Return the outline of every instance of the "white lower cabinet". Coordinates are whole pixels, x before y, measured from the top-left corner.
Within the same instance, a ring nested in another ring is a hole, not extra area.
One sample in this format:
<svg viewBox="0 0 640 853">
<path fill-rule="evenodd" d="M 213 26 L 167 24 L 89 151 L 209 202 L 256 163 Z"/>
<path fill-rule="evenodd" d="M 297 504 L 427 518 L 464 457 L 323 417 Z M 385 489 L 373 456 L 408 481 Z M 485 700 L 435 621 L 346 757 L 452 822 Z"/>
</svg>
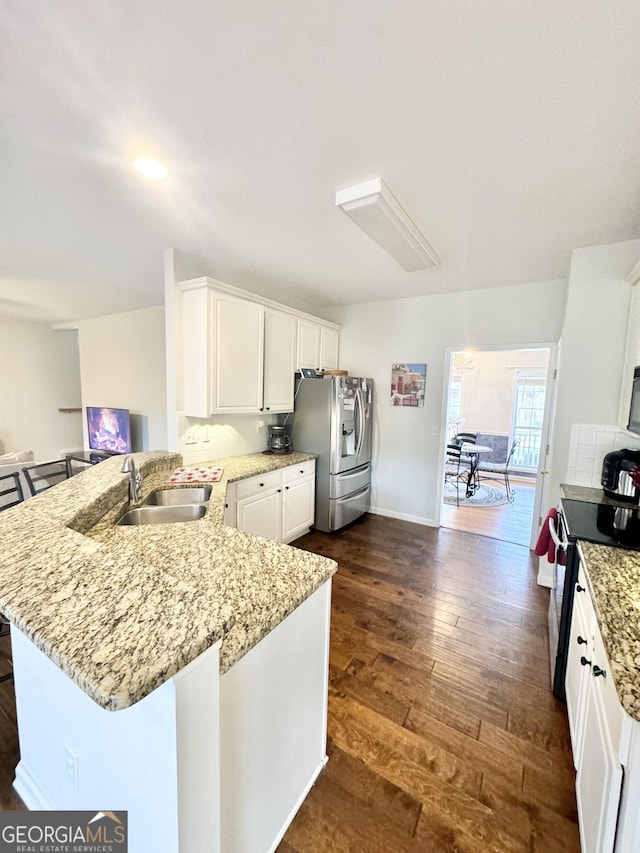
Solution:
<svg viewBox="0 0 640 853">
<path fill-rule="evenodd" d="M 294 466 L 283 470 L 283 541 L 288 542 L 301 535 L 311 527 L 314 521 L 315 499 L 315 462 L 310 465 Z"/>
<path fill-rule="evenodd" d="M 633 750 L 631 746 L 634 736 L 640 745 L 638 734 L 640 724 L 625 713 L 620 703 L 588 588 L 585 566 L 581 561 L 575 592 L 565 686 L 573 756 L 576 769 L 576 791 L 582 853 L 630 853 L 640 850 L 640 828 L 637 824 L 637 805 L 625 815 L 624 800 L 640 783 L 640 748 Z"/>
<path fill-rule="evenodd" d="M 315 461 L 311 460 L 262 475 L 247 478 L 228 485 L 226 502 L 225 523 L 244 531 L 280 542 L 287 543 L 307 532 L 314 522 L 315 500 Z"/>
<path fill-rule="evenodd" d="M 590 682 L 591 670 L 591 662 L 590 658 L 595 626 L 595 615 L 589 598 L 583 566 L 581 564 L 575 592 L 569 643 L 565 688 L 570 732 L 574 763 L 577 769 L 579 758 L 581 754 L 584 731 L 584 718 L 586 709 L 587 689 Z"/>
</svg>

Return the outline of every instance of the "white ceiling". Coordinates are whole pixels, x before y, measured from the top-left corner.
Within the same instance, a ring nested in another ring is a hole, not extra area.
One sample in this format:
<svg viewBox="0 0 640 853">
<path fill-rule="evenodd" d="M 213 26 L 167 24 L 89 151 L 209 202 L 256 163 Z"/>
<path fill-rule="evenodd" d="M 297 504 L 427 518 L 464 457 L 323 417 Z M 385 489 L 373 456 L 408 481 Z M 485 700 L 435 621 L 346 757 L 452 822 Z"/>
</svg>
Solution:
<svg viewBox="0 0 640 853">
<path fill-rule="evenodd" d="M 0 17 L 0 311 L 9 316 L 63 320 L 118 312 L 163 302 L 163 250 L 170 246 L 203 257 L 203 270 L 227 282 L 318 312 L 323 306 L 560 278 L 567 274 L 571 248 L 639 237 L 640 5 L 637 0 L 538 0 L 535 4 L 502 0 L 439 2 L 432 0 L 207 0 L 52 0 L 46 3 L 4 0 Z M 380 250 L 334 204 L 335 190 L 381 175 L 441 257 L 438 269 L 407 273 Z M 171 171 L 165 183 L 148 183 L 132 169 L 131 161 L 144 153 L 160 158 Z"/>
</svg>

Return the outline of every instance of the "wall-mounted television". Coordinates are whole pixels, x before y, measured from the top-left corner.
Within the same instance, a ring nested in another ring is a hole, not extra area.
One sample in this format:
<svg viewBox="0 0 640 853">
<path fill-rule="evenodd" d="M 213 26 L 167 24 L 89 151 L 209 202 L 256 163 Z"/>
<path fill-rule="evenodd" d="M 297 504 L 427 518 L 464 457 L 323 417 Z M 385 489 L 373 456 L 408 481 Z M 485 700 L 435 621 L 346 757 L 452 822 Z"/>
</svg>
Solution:
<svg viewBox="0 0 640 853">
<path fill-rule="evenodd" d="M 90 450 L 103 451 L 107 453 L 120 454 L 131 453 L 131 431 L 129 410 L 116 408 L 100 407 L 86 407 L 89 446 Z"/>
</svg>

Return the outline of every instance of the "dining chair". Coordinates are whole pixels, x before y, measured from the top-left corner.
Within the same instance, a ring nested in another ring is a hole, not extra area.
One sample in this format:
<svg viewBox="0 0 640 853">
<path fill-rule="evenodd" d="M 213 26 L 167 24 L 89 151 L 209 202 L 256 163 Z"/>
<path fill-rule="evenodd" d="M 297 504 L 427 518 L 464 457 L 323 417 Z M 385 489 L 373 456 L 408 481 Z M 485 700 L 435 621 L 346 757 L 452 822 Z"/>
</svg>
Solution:
<svg viewBox="0 0 640 853">
<path fill-rule="evenodd" d="M 24 500 L 24 495 L 18 471 L 0 477 L 0 511 L 7 509 L 16 505 Z"/>
<path fill-rule="evenodd" d="M 33 464 L 22 469 L 30 491 L 33 496 L 55 485 L 65 479 L 69 478 L 69 471 L 66 460 L 55 460 L 50 462 Z"/>
<path fill-rule="evenodd" d="M 516 448 L 520 442 L 520 438 L 515 438 L 512 443 L 508 453 L 504 462 L 489 461 L 481 459 L 477 467 L 477 474 L 480 479 L 484 473 L 485 475 L 484 479 L 496 480 L 504 478 L 506 494 L 507 500 L 512 503 L 515 497 L 515 490 L 511 490 L 509 476 L 509 467 Z"/>
<path fill-rule="evenodd" d="M 447 446 L 445 465 L 445 485 L 448 481 L 453 484 L 456 490 L 456 505 L 459 506 L 459 492 L 460 482 L 464 483 L 465 493 L 468 486 L 469 478 L 471 470 L 471 465 L 469 457 L 463 454 L 459 445 L 450 442 Z"/>
<path fill-rule="evenodd" d="M 24 495 L 18 471 L 10 474 L 0 477 L 0 512 L 15 506 L 24 500 Z M 2 612 L 0 614 L 0 639 L 5 637 L 10 636 L 10 624 Z M 0 684 L 13 679 L 13 671 L 11 668 L 10 671 L 0 676 Z"/>
</svg>

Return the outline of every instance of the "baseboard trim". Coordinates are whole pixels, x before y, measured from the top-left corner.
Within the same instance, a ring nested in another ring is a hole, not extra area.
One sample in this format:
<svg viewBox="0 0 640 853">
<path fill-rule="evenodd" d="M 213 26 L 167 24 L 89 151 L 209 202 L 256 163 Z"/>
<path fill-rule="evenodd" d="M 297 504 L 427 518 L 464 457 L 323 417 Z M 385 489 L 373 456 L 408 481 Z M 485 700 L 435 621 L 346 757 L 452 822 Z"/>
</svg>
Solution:
<svg viewBox="0 0 640 853">
<path fill-rule="evenodd" d="M 273 853 L 276 850 L 290 825 L 310 791 L 320 773 L 329 760 L 326 754 L 321 762 L 313 772 L 307 785 L 296 802 L 269 850 L 269 853 Z"/>
<path fill-rule="evenodd" d="M 21 760 L 16 767 L 16 775 L 13 784 L 14 788 L 29 810 L 51 810 L 52 808 L 35 779 Z"/>
<path fill-rule="evenodd" d="M 423 526 L 436 527 L 438 526 L 434 519 L 415 516 L 403 513 L 394 512 L 394 511 L 377 507 L 370 507 L 368 511 L 373 514 L 419 524 Z"/>
</svg>

